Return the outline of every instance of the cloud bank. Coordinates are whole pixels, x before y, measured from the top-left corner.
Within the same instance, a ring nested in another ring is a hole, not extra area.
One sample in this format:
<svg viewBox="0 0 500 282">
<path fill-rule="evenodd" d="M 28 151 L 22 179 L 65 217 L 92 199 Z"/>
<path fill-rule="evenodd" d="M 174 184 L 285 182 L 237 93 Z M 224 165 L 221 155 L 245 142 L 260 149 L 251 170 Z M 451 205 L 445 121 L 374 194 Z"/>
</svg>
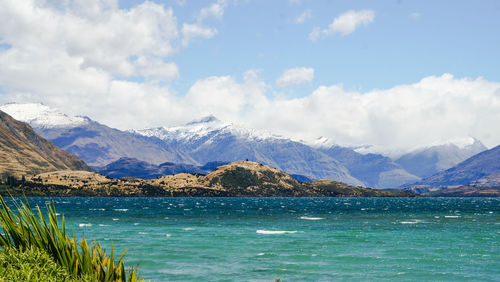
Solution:
<svg viewBox="0 0 500 282">
<path fill-rule="evenodd" d="M 0 1 L 0 42 L 4 47 L 0 48 L 0 84 L 5 94 L 0 94 L 0 103 L 13 102 L 41 102 L 73 115 L 86 115 L 102 123 L 122 129 L 177 125 L 208 115 L 213 114 L 222 119 L 269 131 L 296 139 L 311 140 L 324 136 L 339 144 L 352 146 L 371 145 L 374 151 L 402 151 L 431 144 L 438 140 L 447 140 L 470 136 L 476 137 L 490 147 L 500 144 L 500 132 L 495 128 L 500 122 L 500 83 L 478 78 L 457 78 L 450 74 L 426 77 L 412 84 L 398 85 L 388 89 L 364 92 L 350 91 L 338 85 L 323 85 L 301 98 L 286 97 L 286 88 L 275 89 L 274 83 L 265 82 L 256 71 L 250 70 L 240 76 L 213 76 L 200 79 L 193 84 L 186 93 L 177 93 L 171 89 L 169 81 L 181 76 L 178 66 L 168 58 L 182 46 L 182 29 L 171 9 L 151 2 L 146 2 L 129 10 L 120 9 L 114 1 L 61 2 L 57 6 L 37 1 Z M 278 87 L 291 86 L 312 81 L 315 69 L 299 67 L 287 70 L 275 81 Z M 342 15 L 336 18 L 327 30 L 346 34 L 373 20 L 368 14 L 359 18 L 354 15 L 350 21 Z M 202 20 L 222 16 L 222 11 L 209 5 L 207 10 L 199 14 Z"/>
</svg>

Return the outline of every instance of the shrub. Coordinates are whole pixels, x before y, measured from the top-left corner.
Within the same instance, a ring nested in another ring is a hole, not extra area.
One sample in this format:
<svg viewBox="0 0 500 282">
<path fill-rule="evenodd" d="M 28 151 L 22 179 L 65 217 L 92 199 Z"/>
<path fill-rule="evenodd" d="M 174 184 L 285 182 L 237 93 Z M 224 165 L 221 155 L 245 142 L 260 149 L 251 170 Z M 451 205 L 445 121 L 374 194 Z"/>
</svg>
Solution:
<svg viewBox="0 0 500 282">
<path fill-rule="evenodd" d="M 16 249 L 21 251 L 33 249 L 37 249 L 45 252 L 52 257 L 57 264 L 66 269 L 70 276 L 74 278 L 85 277 L 85 276 L 94 278 L 98 281 L 138 281 L 140 278 L 137 273 L 137 267 L 130 269 L 127 276 L 123 260 L 126 250 L 118 260 L 114 262 L 113 247 L 109 256 L 105 253 L 100 243 L 91 242 L 90 247 L 84 237 L 78 244 L 74 234 L 71 236 L 66 235 L 64 215 L 62 218 L 62 225 L 60 228 L 56 215 L 54 204 L 48 205 L 48 223 L 46 220 L 40 208 L 36 207 L 37 215 L 34 214 L 28 202 L 19 202 L 13 200 L 18 212 L 18 216 L 7 205 L 0 195 L 0 202 L 2 206 L 0 210 L 0 226 L 3 230 L 3 234 L 0 234 L 0 246 L 5 250 L 9 248 Z"/>
</svg>

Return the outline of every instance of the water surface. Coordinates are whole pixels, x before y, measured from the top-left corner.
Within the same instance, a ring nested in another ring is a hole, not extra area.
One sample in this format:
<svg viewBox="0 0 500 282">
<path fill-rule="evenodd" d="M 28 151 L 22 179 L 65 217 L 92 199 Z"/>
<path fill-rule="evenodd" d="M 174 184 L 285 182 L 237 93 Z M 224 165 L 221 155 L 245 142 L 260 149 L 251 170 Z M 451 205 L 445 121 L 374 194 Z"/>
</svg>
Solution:
<svg viewBox="0 0 500 282">
<path fill-rule="evenodd" d="M 66 215 L 69 230 L 73 230 L 79 238 L 83 233 L 87 239 L 101 241 L 108 250 L 113 242 L 116 251 L 121 252 L 128 247 L 126 262 L 132 265 L 139 264 L 143 278 L 161 281 L 197 280 L 256 281 L 273 281 L 276 277 L 288 281 L 370 280 L 459 280 L 500 281 L 500 199 L 494 198 L 30 198 L 30 204 L 44 206 L 46 202 L 55 201 L 57 212 Z"/>
</svg>

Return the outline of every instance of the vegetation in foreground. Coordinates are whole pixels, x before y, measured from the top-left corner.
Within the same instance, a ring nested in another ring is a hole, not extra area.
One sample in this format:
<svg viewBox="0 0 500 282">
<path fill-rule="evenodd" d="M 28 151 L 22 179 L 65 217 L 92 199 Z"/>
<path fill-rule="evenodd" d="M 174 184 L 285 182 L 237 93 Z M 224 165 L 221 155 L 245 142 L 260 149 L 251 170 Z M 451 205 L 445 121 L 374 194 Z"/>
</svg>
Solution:
<svg viewBox="0 0 500 282">
<path fill-rule="evenodd" d="M 22 251 L 14 248 L 5 248 L 0 253 L 0 281 L 66 281 L 70 282 L 77 281 L 99 281 L 89 275 L 78 278 L 72 277 L 66 269 L 57 264 L 53 258 L 46 252 L 37 248 L 29 248 Z"/>
<path fill-rule="evenodd" d="M 137 281 L 141 280 L 137 272 L 137 267 L 126 271 L 123 260 L 125 253 L 115 262 L 113 252 L 108 256 L 99 243 L 92 242 L 88 244 L 84 237 L 78 244 L 74 236 L 66 235 L 64 216 L 62 216 L 62 226 L 59 225 L 55 210 L 54 205 L 48 205 L 47 221 L 39 207 L 36 208 L 36 216 L 28 203 L 13 201 L 17 209 L 17 214 L 5 203 L 4 199 L 0 196 L 1 207 L 0 212 L 0 226 L 2 230 L 0 237 L 0 245 L 2 249 L 0 259 L 0 269 L 6 280 L 23 281 L 23 280 L 42 281 L 59 280 L 58 277 L 90 281 Z M 46 269 L 40 273 L 35 273 L 31 270 L 39 268 Z M 37 256 L 40 260 L 29 259 Z M 49 278 L 55 279 L 44 279 L 45 275 Z M 13 279 L 17 277 L 22 279 Z"/>
</svg>

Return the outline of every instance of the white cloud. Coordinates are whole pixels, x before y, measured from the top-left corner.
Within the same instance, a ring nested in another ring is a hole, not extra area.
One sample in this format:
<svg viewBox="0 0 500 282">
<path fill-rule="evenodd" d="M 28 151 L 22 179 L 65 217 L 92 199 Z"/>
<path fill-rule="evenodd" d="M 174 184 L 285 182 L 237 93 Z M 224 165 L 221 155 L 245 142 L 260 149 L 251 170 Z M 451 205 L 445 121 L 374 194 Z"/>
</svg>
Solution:
<svg viewBox="0 0 500 282">
<path fill-rule="evenodd" d="M 298 85 L 308 83 L 312 81 L 314 77 L 314 68 L 296 67 L 294 68 L 288 69 L 284 71 L 280 77 L 276 80 L 276 84 L 281 87 L 289 86 L 294 85 Z"/>
<path fill-rule="evenodd" d="M 196 41 L 197 38 L 206 39 L 214 37 L 219 31 L 215 28 L 204 26 L 203 21 L 210 18 L 214 18 L 220 20 L 222 19 L 227 4 L 225 0 L 219 0 L 216 2 L 211 4 L 210 6 L 202 8 L 198 14 L 197 18 L 195 23 L 190 24 L 184 23 L 182 27 L 182 46 L 187 47 L 191 42 Z"/>
<path fill-rule="evenodd" d="M 122 129 L 177 125 L 208 114 L 213 114 L 225 120 L 241 123 L 298 139 L 311 140 L 323 135 L 342 145 L 373 145 L 375 150 L 405 150 L 443 140 L 472 136 L 478 138 L 489 147 L 500 144 L 500 131 L 494 129 L 500 122 L 500 83 L 482 79 L 456 78 L 449 74 L 427 77 L 413 84 L 395 86 L 389 89 L 364 92 L 348 91 L 337 85 L 321 86 L 307 96 L 300 98 L 275 97 L 273 86 L 263 82 L 256 70 L 247 71 L 240 80 L 232 76 L 217 76 L 200 79 L 183 95 L 179 95 L 157 80 L 169 80 L 179 77 L 178 65 L 169 61 L 169 55 L 176 51 L 175 42 L 179 41 L 177 22 L 171 9 L 149 2 L 127 10 L 119 9 L 115 1 L 53 1 L 62 4 L 54 6 L 42 1 L 14 1 L 2 0 L 0 4 L 0 39 L 9 49 L 0 49 L 0 84 L 5 94 L 0 95 L 0 102 L 42 102 L 71 114 L 87 115 L 102 123 Z M 284 71 L 275 84 L 282 86 L 308 82 L 314 78 L 314 69 L 296 68 Z M 193 27 L 191 34 L 201 34 L 201 38 L 212 37 L 216 30 Z M 119 79 L 120 76 L 143 76 L 135 82 Z M 80 2 L 87 9 L 76 9 Z"/>
<path fill-rule="evenodd" d="M 197 19 L 200 22 L 208 18 L 214 18 L 220 20 L 222 19 L 226 6 L 226 2 L 221 0 L 220 0 L 207 7 L 201 9 Z"/>
<path fill-rule="evenodd" d="M 58 59 L 71 61 L 82 69 L 93 69 L 123 76 L 135 75 L 136 71 L 130 60 L 131 56 L 151 55 L 161 57 L 166 57 L 175 51 L 171 41 L 177 39 L 177 21 L 173 14 L 172 10 L 150 2 L 146 2 L 129 10 L 118 9 L 115 1 L 78 1 L 66 2 L 64 7 L 53 6 L 45 2 L 31 1 L 11 1 L 7 0 L 0 3 L 0 19 L 10 19 L 2 22 L 0 26 L 0 38 L 12 45 L 14 50 L 9 54 L 2 53 L 0 56 L 16 56 L 18 61 L 40 60 L 47 54 L 51 54 L 49 65 L 57 64 Z M 69 67 L 59 65 L 58 67 Z M 7 68 L 14 66 L 3 66 Z"/>
<path fill-rule="evenodd" d="M 416 20 L 420 19 L 421 15 L 420 13 L 416 12 L 412 13 L 408 16 L 412 19 L 415 20 Z"/>
<path fill-rule="evenodd" d="M 314 27 L 312 31 L 309 35 L 309 37 L 313 42 L 321 37 L 325 37 L 330 36 L 334 34 L 339 33 L 343 35 L 347 35 L 355 31 L 358 27 L 367 25 L 373 22 L 375 16 L 375 12 L 371 10 L 363 10 L 357 11 L 351 10 L 342 14 L 335 18 L 331 24 L 326 28 L 322 29 L 318 27 Z"/>
<path fill-rule="evenodd" d="M 478 138 L 488 146 L 500 145 L 500 132 L 491 129 L 493 125 L 500 124 L 498 112 L 500 105 L 500 83 L 487 81 L 483 79 L 456 78 L 449 74 L 426 77 L 416 83 L 396 86 L 389 89 L 364 92 L 348 91 L 337 85 L 319 87 L 309 95 L 301 98 L 274 97 L 267 92 L 274 91 L 258 77 L 258 73 L 251 71 L 246 74 L 241 82 L 231 76 L 213 77 L 197 81 L 184 97 L 177 101 L 179 104 L 168 106 L 183 108 L 185 122 L 204 115 L 213 114 L 227 121 L 232 121 L 263 129 L 299 140 L 313 140 L 320 136 L 325 136 L 339 144 L 352 146 L 373 145 L 372 150 L 382 152 L 401 152 L 434 143 L 438 140 L 447 140 L 471 136 Z"/>
<path fill-rule="evenodd" d="M 191 24 L 184 23 L 182 27 L 182 36 L 183 34 L 182 45 L 186 46 L 197 38 L 208 39 L 212 37 L 218 33 L 217 29 L 213 28 L 205 27 L 200 24 L 197 23 Z"/>
<path fill-rule="evenodd" d="M 176 63 L 170 62 L 164 62 L 162 58 L 154 57 L 141 56 L 134 62 L 134 66 L 136 66 L 138 70 L 137 74 L 142 76 L 151 77 L 160 80 L 170 80 L 179 78 L 179 69 Z"/>
<path fill-rule="evenodd" d="M 307 20 L 312 17 L 312 10 L 310 9 L 306 9 L 306 10 L 295 18 L 295 23 L 300 24 L 304 23 Z"/>
</svg>

